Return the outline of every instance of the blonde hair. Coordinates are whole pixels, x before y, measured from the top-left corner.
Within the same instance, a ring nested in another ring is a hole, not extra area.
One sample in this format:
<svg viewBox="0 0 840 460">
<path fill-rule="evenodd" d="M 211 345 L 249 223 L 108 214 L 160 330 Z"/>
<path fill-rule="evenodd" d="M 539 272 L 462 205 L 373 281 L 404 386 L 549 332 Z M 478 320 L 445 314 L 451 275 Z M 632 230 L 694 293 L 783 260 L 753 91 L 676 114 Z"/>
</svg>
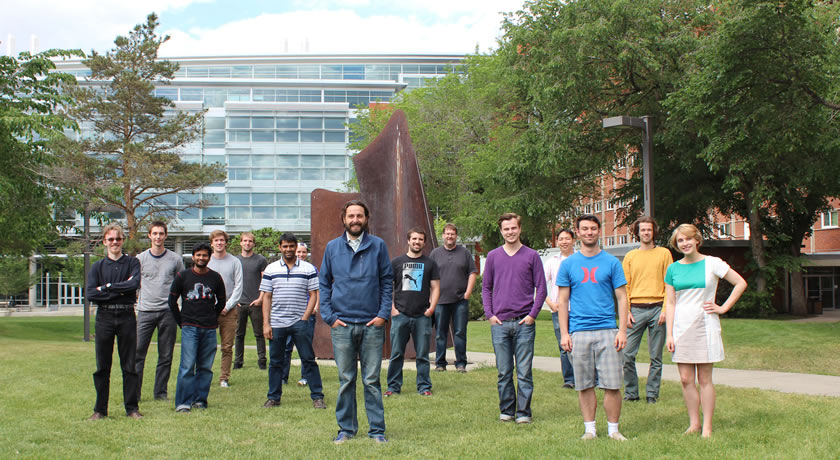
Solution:
<svg viewBox="0 0 840 460">
<path fill-rule="evenodd" d="M 209 241 L 212 243 L 213 240 L 219 237 L 224 237 L 225 241 L 229 242 L 230 238 L 228 234 L 224 231 L 219 229 L 212 231 L 209 237 Z"/>
<path fill-rule="evenodd" d="M 697 242 L 697 246 L 698 248 L 702 246 L 703 242 L 702 234 L 696 226 L 692 224 L 681 224 L 673 231 L 671 236 L 669 239 L 669 245 L 674 249 L 678 251 L 677 240 L 679 234 L 692 238 Z"/>
<path fill-rule="evenodd" d="M 102 234 L 103 240 L 104 240 L 109 232 L 113 231 L 117 231 L 119 237 L 125 240 L 125 234 L 123 229 L 119 223 L 112 222 L 104 227 Z"/>
</svg>

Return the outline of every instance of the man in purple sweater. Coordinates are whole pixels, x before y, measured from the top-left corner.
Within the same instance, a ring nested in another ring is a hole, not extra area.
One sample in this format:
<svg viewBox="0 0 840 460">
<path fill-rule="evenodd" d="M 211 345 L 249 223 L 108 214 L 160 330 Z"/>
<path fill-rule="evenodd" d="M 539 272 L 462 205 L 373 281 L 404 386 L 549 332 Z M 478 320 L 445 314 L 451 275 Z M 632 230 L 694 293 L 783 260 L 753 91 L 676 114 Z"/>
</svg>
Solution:
<svg viewBox="0 0 840 460">
<path fill-rule="evenodd" d="M 532 423 L 532 415 L 530 405 L 533 389 L 532 366 L 535 335 L 535 320 L 545 300 L 547 293 L 542 262 L 536 251 L 523 245 L 520 240 L 520 216 L 513 213 L 506 213 L 499 218 L 498 222 L 504 245 L 489 252 L 485 264 L 482 294 L 485 316 L 489 319 L 498 372 L 498 389 L 500 400 L 500 420 L 504 422 L 514 420 L 520 424 Z M 518 395 L 515 390 L 513 380 L 514 356 L 518 383 Z"/>
</svg>

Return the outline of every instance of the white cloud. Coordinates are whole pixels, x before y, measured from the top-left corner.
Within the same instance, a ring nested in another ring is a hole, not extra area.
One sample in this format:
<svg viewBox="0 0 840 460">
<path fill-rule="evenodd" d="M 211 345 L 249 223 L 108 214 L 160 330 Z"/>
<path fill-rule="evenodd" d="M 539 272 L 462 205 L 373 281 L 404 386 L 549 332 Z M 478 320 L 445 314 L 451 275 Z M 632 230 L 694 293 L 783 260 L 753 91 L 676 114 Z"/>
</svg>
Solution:
<svg viewBox="0 0 840 460">
<path fill-rule="evenodd" d="M 362 17 L 351 10 L 311 10 L 280 14 L 266 14 L 253 18 L 228 23 L 214 29 L 172 30 L 165 31 L 173 38 L 161 49 L 161 55 L 170 56 L 205 55 L 260 55 L 308 52 L 313 54 L 342 53 L 466 53 L 475 51 L 476 44 L 484 51 L 496 45 L 501 17 L 496 13 L 485 12 L 469 15 L 461 15 L 450 22 L 427 23 L 415 17 L 391 16 L 376 16 Z"/>
</svg>

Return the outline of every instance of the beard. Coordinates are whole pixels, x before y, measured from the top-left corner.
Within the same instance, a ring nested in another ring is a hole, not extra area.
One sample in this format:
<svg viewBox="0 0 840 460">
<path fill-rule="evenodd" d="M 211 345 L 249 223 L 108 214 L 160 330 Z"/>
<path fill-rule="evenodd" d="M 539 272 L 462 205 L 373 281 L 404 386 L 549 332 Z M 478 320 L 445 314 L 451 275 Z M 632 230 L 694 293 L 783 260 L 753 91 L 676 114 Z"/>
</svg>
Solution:
<svg viewBox="0 0 840 460">
<path fill-rule="evenodd" d="M 368 225 L 366 221 L 365 223 L 360 226 L 360 230 L 356 231 L 355 231 L 351 229 L 351 225 L 349 225 L 345 223 L 344 226 L 348 234 L 355 238 L 359 237 L 362 233 L 367 231 L 368 229 Z"/>
</svg>

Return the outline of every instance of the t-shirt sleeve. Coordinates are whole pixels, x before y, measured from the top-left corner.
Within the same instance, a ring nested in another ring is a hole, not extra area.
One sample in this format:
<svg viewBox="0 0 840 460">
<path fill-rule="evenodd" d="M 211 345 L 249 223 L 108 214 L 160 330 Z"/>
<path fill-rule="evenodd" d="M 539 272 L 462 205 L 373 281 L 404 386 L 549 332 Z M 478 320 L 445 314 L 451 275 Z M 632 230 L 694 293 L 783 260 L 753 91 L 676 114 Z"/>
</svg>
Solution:
<svg viewBox="0 0 840 460">
<path fill-rule="evenodd" d="M 612 263 L 613 268 L 612 272 L 613 286 L 614 289 L 627 285 L 627 282 L 622 265 L 616 258 Z"/>
<path fill-rule="evenodd" d="M 570 273 L 570 264 L 569 259 L 565 259 L 561 264 L 558 270 L 557 275 L 555 282 L 556 286 L 567 287 L 571 286 Z"/>
<path fill-rule="evenodd" d="M 262 272 L 264 272 L 267 267 L 268 263 L 267 258 L 266 260 L 263 256 L 260 261 L 259 271 Z"/>
<path fill-rule="evenodd" d="M 260 282 L 259 290 L 263 292 L 273 292 L 273 288 L 270 275 L 263 270 L 263 275 Z"/>
<path fill-rule="evenodd" d="M 440 280 L 440 273 L 438 264 L 433 260 L 431 260 L 430 269 L 430 279 L 433 280 Z"/>
<path fill-rule="evenodd" d="M 712 260 L 712 273 L 718 278 L 724 278 L 726 274 L 729 270 L 730 266 L 720 258 L 714 257 Z"/>
<path fill-rule="evenodd" d="M 468 250 L 464 249 L 466 260 L 467 258 L 468 264 L 468 274 L 477 273 L 477 270 L 474 259 L 472 255 Z"/>
<path fill-rule="evenodd" d="M 308 291 L 315 291 L 319 289 L 319 280 L 317 270 L 312 265 L 312 269 L 308 276 L 309 276 L 308 283 Z"/>
<path fill-rule="evenodd" d="M 664 283 L 668 285 L 673 287 L 673 277 L 674 263 L 671 263 L 666 270 L 665 278 L 664 279 Z"/>
</svg>

